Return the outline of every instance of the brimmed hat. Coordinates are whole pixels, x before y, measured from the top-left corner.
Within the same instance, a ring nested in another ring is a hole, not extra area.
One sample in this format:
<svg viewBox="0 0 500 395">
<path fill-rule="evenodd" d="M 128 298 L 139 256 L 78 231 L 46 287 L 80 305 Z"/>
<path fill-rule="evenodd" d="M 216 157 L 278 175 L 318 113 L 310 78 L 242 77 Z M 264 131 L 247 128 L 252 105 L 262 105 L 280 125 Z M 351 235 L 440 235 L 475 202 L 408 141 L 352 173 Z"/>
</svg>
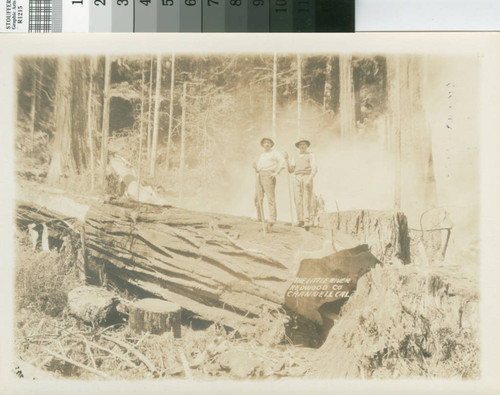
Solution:
<svg viewBox="0 0 500 395">
<path fill-rule="evenodd" d="M 310 144 L 311 145 L 310 141 L 306 139 L 298 139 L 300 140 L 296 142 L 295 145 L 298 149 L 298 147 L 301 142 L 305 142 L 309 148 Z"/>
<path fill-rule="evenodd" d="M 262 146 L 264 141 L 267 140 L 271 142 L 271 146 L 274 146 L 274 142 L 271 138 L 265 137 L 261 139 L 260 144 Z"/>
</svg>

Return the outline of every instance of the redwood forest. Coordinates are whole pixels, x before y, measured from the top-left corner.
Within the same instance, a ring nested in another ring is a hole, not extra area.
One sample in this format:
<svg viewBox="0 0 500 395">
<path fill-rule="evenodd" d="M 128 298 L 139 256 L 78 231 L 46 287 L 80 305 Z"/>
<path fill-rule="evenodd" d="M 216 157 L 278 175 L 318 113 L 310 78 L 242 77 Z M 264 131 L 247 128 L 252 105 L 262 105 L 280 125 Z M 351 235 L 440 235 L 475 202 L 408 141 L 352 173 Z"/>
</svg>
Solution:
<svg viewBox="0 0 500 395">
<path fill-rule="evenodd" d="M 479 60 L 465 56 L 301 52 L 297 53 L 202 54 L 170 53 L 138 55 L 24 56 L 16 58 L 16 171 L 15 372 L 19 377 L 98 379 L 184 379 L 377 378 L 478 378 L 480 374 L 479 323 Z M 271 154 L 279 164 L 269 177 L 262 165 Z"/>
</svg>

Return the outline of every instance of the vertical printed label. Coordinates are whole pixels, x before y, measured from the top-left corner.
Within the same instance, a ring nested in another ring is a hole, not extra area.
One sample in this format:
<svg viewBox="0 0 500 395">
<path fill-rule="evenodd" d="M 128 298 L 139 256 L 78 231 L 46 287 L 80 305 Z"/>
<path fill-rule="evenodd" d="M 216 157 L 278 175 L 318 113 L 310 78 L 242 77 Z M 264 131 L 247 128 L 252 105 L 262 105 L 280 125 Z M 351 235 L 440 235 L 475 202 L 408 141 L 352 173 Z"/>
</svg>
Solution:
<svg viewBox="0 0 500 395">
<path fill-rule="evenodd" d="M 158 7 L 157 30 L 159 32 L 180 32 L 180 4 L 182 0 L 158 0 Z"/>
<path fill-rule="evenodd" d="M 112 0 L 112 32 L 134 32 L 134 0 Z"/>
<path fill-rule="evenodd" d="M 269 0 L 248 0 L 248 17 L 247 28 L 249 32 L 269 32 L 269 23 L 270 25 L 269 17 L 270 5 Z"/>
<path fill-rule="evenodd" d="M 1 5 L 0 14 L 1 27 L 0 32 L 29 32 L 29 0 L 4 0 Z"/>
<path fill-rule="evenodd" d="M 90 7 L 89 20 L 90 32 L 112 32 L 112 0 L 91 0 Z M 66 17 L 64 14 L 64 20 Z"/>
<path fill-rule="evenodd" d="M 90 3 L 95 0 L 62 0 L 62 32 L 90 32 Z"/>
</svg>

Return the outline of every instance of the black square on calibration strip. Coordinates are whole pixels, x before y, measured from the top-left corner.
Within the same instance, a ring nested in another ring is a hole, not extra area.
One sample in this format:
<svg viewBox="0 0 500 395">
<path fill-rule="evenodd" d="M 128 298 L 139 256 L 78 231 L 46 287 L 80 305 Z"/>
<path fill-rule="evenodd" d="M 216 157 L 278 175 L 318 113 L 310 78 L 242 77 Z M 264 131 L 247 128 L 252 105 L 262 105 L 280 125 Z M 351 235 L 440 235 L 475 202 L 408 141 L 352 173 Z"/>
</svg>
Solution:
<svg viewBox="0 0 500 395">
<path fill-rule="evenodd" d="M 29 0 L 29 32 L 52 32 L 52 0 Z"/>
</svg>

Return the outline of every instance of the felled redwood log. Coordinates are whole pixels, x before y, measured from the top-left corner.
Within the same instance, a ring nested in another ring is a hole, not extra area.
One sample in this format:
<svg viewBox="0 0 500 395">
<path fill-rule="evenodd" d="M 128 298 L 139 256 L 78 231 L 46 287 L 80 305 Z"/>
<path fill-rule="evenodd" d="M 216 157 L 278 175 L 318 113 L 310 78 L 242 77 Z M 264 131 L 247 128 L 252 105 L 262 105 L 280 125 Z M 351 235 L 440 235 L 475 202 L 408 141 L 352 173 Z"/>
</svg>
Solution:
<svg viewBox="0 0 500 395">
<path fill-rule="evenodd" d="M 260 252 L 247 250 L 232 240 L 219 228 L 212 227 L 187 212 L 169 208 L 163 221 L 144 223 L 130 219 L 130 210 L 113 207 L 111 213 L 109 205 L 98 206 L 94 204 L 88 212 L 85 227 L 86 237 L 89 254 L 105 263 L 108 279 L 116 278 L 141 289 L 154 296 L 173 302 L 210 320 L 222 322 L 231 327 L 236 327 L 259 316 L 263 305 L 276 307 L 281 303 L 287 283 L 293 274 L 278 261 Z M 183 214 L 180 222 L 176 213 Z"/>
<path fill-rule="evenodd" d="M 352 210 L 321 214 L 320 225 L 330 230 L 335 241 L 344 248 L 352 248 L 361 244 L 367 244 L 370 248 L 371 253 L 383 263 L 388 262 L 395 258 L 399 259 L 404 263 L 410 263 L 410 239 L 408 233 L 408 225 L 406 216 L 402 212 L 378 210 Z"/>
<path fill-rule="evenodd" d="M 25 226 L 38 220 L 48 220 L 59 227 L 63 218 L 76 217 L 69 224 L 67 231 L 79 232 L 85 231 L 86 258 L 104 266 L 107 280 L 119 282 L 142 292 L 147 296 L 160 298 L 175 303 L 205 319 L 221 323 L 234 328 L 253 323 L 263 309 L 276 309 L 282 304 L 285 291 L 294 274 L 285 264 L 268 253 L 248 246 L 236 239 L 236 228 L 241 224 L 248 228 L 254 227 L 257 235 L 259 224 L 243 218 L 193 212 L 174 208 L 147 205 L 124 207 L 102 202 L 79 203 L 69 198 L 37 190 L 35 195 L 26 195 L 24 202 L 17 204 L 17 221 L 20 226 Z"/>
<path fill-rule="evenodd" d="M 181 338 L 181 306 L 160 299 L 146 298 L 135 302 L 129 305 L 129 325 L 130 329 L 137 333 L 148 332 L 152 334 L 161 334 L 169 331 L 173 332 L 175 338 Z"/>
<path fill-rule="evenodd" d="M 145 297 L 159 298 L 175 303 L 205 319 L 236 328 L 246 324 L 253 324 L 262 312 L 280 308 L 284 303 L 285 293 L 295 277 L 298 264 L 293 257 L 298 250 L 319 250 L 325 241 L 322 232 L 312 228 L 308 233 L 299 228 L 278 224 L 273 227 L 273 233 L 262 235 L 260 223 L 241 217 L 190 211 L 171 207 L 135 203 L 128 200 L 105 202 L 71 197 L 34 185 L 18 195 L 17 221 L 20 226 L 27 226 L 33 222 L 48 221 L 49 235 L 54 237 L 61 231 L 84 232 L 87 259 L 90 265 L 99 264 L 108 281 L 125 285 Z M 387 229 L 396 252 L 399 246 L 398 237 L 404 235 L 404 218 L 403 214 L 399 228 L 383 221 L 364 230 L 367 239 L 378 241 L 383 229 Z M 349 217 L 341 217 L 340 224 L 349 229 L 355 221 Z M 335 241 L 340 233 L 336 222 L 332 219 L 330 227 L 335 229 Z M 372 212 L 365 212 L 363 219 L 374 218 Z M 369 229 L 376 233 L 377 237 L 369 234 Z M 362 244 L 369 244 L 373 248 L 374 244 L 367 241 Z M 359 219 L 360 226 L 366 223 Z"/>
</svg>

